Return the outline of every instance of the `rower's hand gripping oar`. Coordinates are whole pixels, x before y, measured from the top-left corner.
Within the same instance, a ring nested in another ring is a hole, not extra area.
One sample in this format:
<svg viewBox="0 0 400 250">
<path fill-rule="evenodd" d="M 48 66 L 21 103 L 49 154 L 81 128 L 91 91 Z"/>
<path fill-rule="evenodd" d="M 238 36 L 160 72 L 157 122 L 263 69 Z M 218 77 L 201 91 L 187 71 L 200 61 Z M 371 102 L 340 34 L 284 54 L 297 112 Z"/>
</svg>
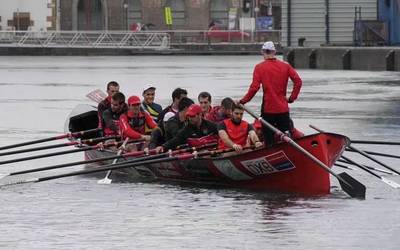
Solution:
<svg viewBox="0 0 400 250">
<path fill-rule="evenodd" d="M 68 138 L 73 138 L 80 137 L 86 134 L 94 132 L 101 130 L 100 128 L 97 128 L 93 129 L 70 133 L 68 133 L 61 135 L 47 138 L 30 141 L 6 146 L 0 147 L 0 150 L 10 149 L 13 148 L 25 146 L 35 144 L 51 141 L 56 140 Z"/>
<path fill-rule="evenodd" d="M 333 171 L 326 165 L 310 153 L 295 142 L 289 137 L 276 128 L 266 121 L 261 117 L 259 117 L 252 111 L 244 105 L 242 105 L 245 111 L 255 118 L 259 120 L 263 125 L 267 127 L 271 130 L 286 142 L 293 147 L 305 155 L 313 161 L 319 166 L 323 169 L 328 172 L 332 175 L 337 178 L 344 192 L 345 192 L 350 196 L 356 198 L 365 199 L 366 187 L 361 183 L 352 177 L 348 174 L 344 172 L 339 174 L 337 174 Z"/>
<path fill-rule="evenodd" d="M 109 177 L 112 171 L 113 170 L 109 170 L 104 178 L 98 181 L 97 183 L 100 184 L 109 184 L 113 181 Z M 117 156 L 120 156 L 123 152 L 125 149 L 127 142 L 128 144 L 129 138 L 126 138 L 120 148 L 118 152 L 117 151 Z M 116 158 L 112 163 L 112 165 L 118 162 L 119 158 Z"/>
<path fill-rule="evenodd" d="M 400 187 L 400 184 L 397 183 L 391 180 L 385 178 L 377 174 L 360 164 L 354 161 L 349 158 L 342 155 L 341 158 L 356 166 L 365 171 L 378 178 L 385 183 L 392 187 L 396 189 Z M 312 128 L 319 132 L 323 132 L 324 131 L 312 125 L 308 125 Z"/>
</svg>

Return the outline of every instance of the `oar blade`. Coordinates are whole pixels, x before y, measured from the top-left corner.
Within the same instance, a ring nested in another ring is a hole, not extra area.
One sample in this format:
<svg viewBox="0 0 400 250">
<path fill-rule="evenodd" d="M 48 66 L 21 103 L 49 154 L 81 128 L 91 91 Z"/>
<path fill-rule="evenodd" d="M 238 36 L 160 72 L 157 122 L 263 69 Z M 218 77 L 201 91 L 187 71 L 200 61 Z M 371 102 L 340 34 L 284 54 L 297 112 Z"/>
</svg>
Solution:
<svg viewBox="0 0 400 250">
<path fill-rule="evenodd" d="M 365 199 L 366 193 L 366 187 L 361 183 L 355 179 L 345 172 L 344 172 L 337 175 L 341 177 L 341 178 L 342 179 L 338 178 L 340 184 L 343 191 L 347 193 L 349 195 L 354 198 Z"/>
<path fill-rule="evenodd" d="M 106 175 L 106 177 L 100 180 L 99 179 L 97 183 L 100 184 L 111 184 L 112 180 L 113 179 L 109 179 Z"/>
<path fill-rule="evenodd" d="M 381 180 L 392 187 L 396 189 L 399 188 L 400 188 L 400 184 L 397 183 L 391 180 L 387 179 L 383 177 L 381 177 Z"/>
</svg>

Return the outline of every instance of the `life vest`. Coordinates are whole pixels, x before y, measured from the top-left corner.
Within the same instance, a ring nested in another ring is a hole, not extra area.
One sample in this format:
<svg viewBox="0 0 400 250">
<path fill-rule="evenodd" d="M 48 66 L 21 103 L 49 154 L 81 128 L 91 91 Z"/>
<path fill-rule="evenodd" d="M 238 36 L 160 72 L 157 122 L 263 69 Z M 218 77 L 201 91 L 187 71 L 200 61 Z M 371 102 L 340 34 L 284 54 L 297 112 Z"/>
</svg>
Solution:
<svg viewBox="0 0 400 250">
<path fill-rule="evenodd" d="M 209 135 L 198 138 L 188 138 L 187 140 L 187 144 L 191 147 L 196 147 L 203 146 L 206 144 L 217 143 L 218 139 L 218 136 L 216 135 Z"/>
<path fill-rule="evenodd" d="M 228 136 L 233 143 L 240 145 L 243 147 L 247 144 L 249 125 L 246 121 L 242 120 L 240 124 L 238 125 L 234 124 L 231 119 L 227 119 L 222 122 L 225 124 L 226 130 L 225 130 L 228 135 Z M 219 148 L 227 148 L 227 147 L 224 142 L 220 139 L 219 140 Z"/>
</svg>

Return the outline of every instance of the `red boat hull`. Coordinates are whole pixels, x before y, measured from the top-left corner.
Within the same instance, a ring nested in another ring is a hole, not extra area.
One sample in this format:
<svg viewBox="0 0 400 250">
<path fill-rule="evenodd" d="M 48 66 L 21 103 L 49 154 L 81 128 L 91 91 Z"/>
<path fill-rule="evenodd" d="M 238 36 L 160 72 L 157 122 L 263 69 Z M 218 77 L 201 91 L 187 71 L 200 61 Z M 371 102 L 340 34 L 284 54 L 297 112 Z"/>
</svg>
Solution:
<svg viewBox="0 0 400 250">
<path fill-rule="evenodd" d="M 202 183 L 250 189 L 290 192 L 314 195 L 325 194 L 330 194 L 330 174 L 298 150 L 287 143 L 281 143 L 269 148 L 263 148 L 242 153 L 215 157 L 149 164 L 124 170 L 125 173 L 132 174 L 132 176 L 144 176 L 153 180 L 181 182 Z M 340 157 L 349 141 L 347 137 L 341 135 L 328 133 L 319 133 L 321 134 L 310 135 L 297 140 L 296 141 L 299 145 L 312 154 L 330 168 L 339 157 Z M 103 157 L 106 152 L 96 151 L 88 151 L 85 158 L 90 159 Z"/>
</svg>

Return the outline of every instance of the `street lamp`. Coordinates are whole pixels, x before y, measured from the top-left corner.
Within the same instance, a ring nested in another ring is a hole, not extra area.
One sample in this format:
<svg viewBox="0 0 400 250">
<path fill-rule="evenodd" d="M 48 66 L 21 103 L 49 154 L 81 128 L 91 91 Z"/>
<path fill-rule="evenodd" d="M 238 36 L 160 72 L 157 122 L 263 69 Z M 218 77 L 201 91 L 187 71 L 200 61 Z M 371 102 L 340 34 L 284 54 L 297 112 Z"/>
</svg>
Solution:
<svg viewBox="0 0 400 250">
<path fill-rule="evenodd" d="M 123 5 L 124 10 L 125 14 L 125 30 L 128 30 L 128 7 L 129 7 L 128 3 L 125 2 Z"/>
</svg>

